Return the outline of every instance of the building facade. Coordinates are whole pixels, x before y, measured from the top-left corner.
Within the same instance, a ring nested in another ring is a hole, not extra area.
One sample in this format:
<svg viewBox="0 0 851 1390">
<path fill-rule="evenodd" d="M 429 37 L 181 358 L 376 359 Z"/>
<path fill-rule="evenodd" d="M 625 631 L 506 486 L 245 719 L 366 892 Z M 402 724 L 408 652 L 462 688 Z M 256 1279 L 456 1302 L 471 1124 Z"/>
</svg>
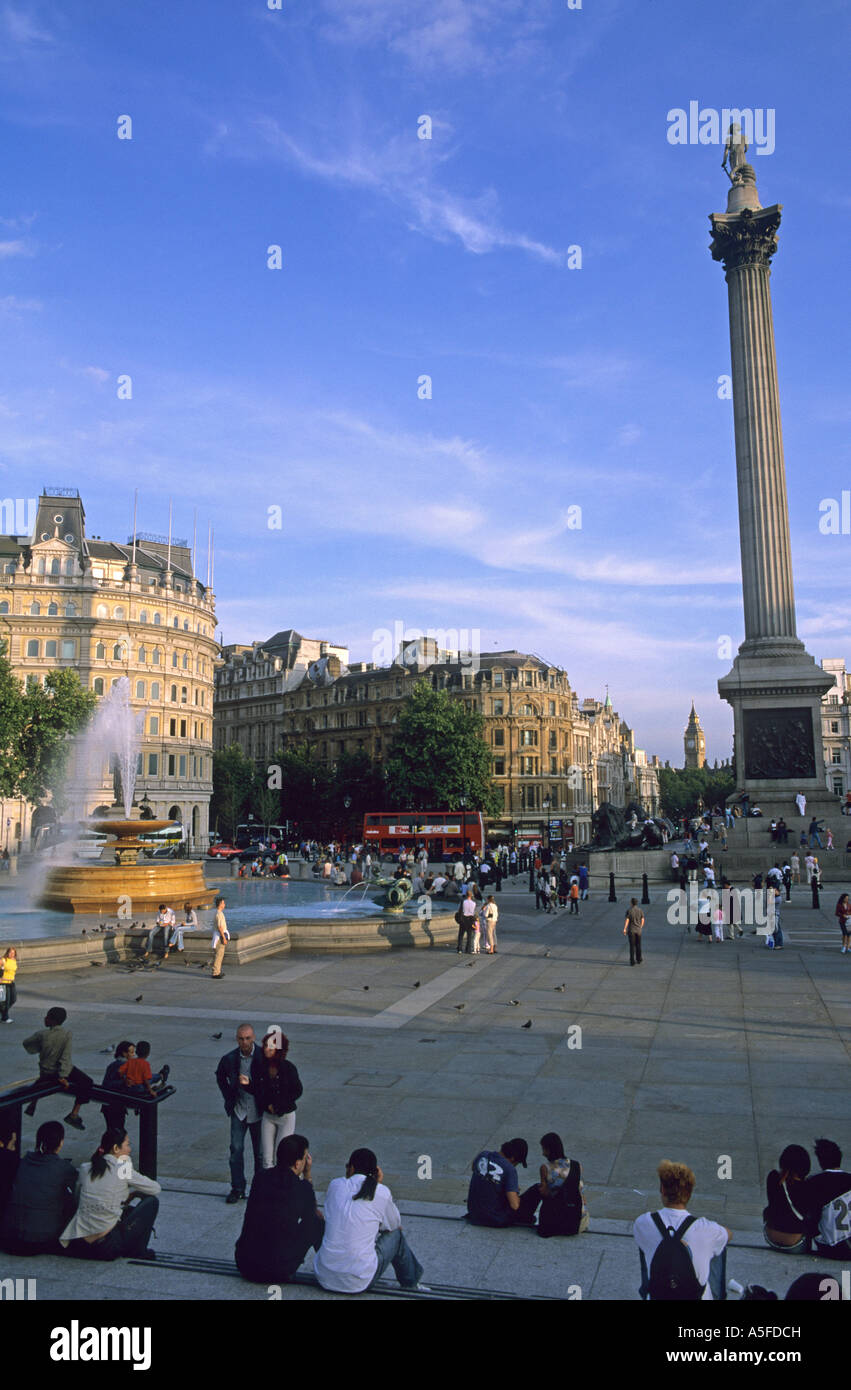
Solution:
<svg viewBox="0 0 851 1390">
<path fill-rule="evenodd" d="M 76 489 L 49 488 L 39 498 L 31 534 L 0 534 L 0 635 L 17 676 L 27 683 L 42 682 L 51 669 L 74 668 L 84 687 L 102 697 L 122 677 L 129 679 L 132 708 L 144 716 L 134 802 L 145 800 L 153 816 L 181 821 L 195 845 L 206 846 L 212 775 L 214 673 L 219 659 L 215 633 L 214 592 L 194 577 L 190 547 L 167 537 L 138 536 L 125 545 L 86 535 L 84 506 Z M 88 814 L 114 800 L 114 774 L 107 764 L 101 774 L 71 772 L 69 799 L 76 812 Z M 17 802 L 1 808 L 4 844 L 18 841 L 25 845 L 34 829 L 55 817 L 51 807 L 32 808 Z"/>
<path fill-rule="evenodd" d="M 851 788 L 851 674 L 847 671 L 844 659 L 828 658 L 821 662 L 822 668 L 834 677 L 834 686 L 822 697 L 821 708 L 822 735 L 825 781 L 828 788 L 834 795 L 843 798 Z"/>
<path fill-rule="evenodd" d="M 631 732 L 610 709 L 586 701 L 582 709 L 564 671 L 534 656 L 513 651 L 470 657 L 439 650 L 430 638 L 403 643 L 394 663 L 384 667 L 369 663 L 346 664 L 346 649 L 326 643 L 309 644 L 297 634 L 286 634 L 292 655 L 288 669 L 274 640 L 247 648 L 228 648 L 216 679 L 216 748 L 238 743 L 249 756 L 268 764 L 280 748 L 306 746 L 325 764 L 334 763 L 341 754 L 363 752 L 381 764 L 392 743 L 399 712 L 421 678 L 484 716 L 486 740 L 492 751 L 492 778 L 503 799 L 502 813 L 489 820 L 491 838 L 549 841 L 554 847 L 589 842 L 594 807 L 628 791 L 653 813 L 658 813 L 659 797 L 656 769 L 635 746 Z"/>
</svg>

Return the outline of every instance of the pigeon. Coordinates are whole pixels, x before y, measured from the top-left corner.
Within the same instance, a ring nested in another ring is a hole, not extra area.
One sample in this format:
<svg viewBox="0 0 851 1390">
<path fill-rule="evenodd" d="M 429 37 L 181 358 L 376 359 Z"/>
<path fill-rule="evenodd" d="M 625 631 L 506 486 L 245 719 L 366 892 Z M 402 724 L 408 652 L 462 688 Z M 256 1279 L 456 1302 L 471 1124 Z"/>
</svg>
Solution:
<svg viewBox="0 0 851 1390">
<path fill-rule="evenodd" d="M 554 988 L 556 992 L 564 992 L 566 987 L 564 983 Z"/>
<path fill-rule="evenodd" d="M 421 985 L 421 981 L 418 981 L 414 982 L 413 987 L 415 989 L 419 988 Z"/>
<path fill-rule="evenodd" d="M 362 987 L 364 991 L 368 991 L 370 987 L 367 985 L 366 985 Z"/>
<path fill-rule="evenodd" d="M 531 1019 L 521 1025 L 523 1029 L 531 1029 L 533 1025 Z"/>
<path fill-rule="evenodd" d="M 466 968 L 473 968 L 476 962 L 472 961 L 468 963 L 467 964 Z"/>
<path fill-rule="evenodd" d="M 513 1006 L 519 1006 L 520 1001 L 516 999 L 509 999 L 509 1004 Z"/>
<path fill-rule="evenodd" d="M 214 1040 L 218 1040 L 222 1038 L 223 1034 L 220 1030 L 220 1032 L 215 1033 L 210 1037 Z"/>
<path fill-rule="evenodd" d="M 81 933 L 82 935 L 86 935 L 87 934 L 87 930 L 84 928 L 83 928 Z"/>
<path fill-rule="evenodd" d="M 550 958 L 551 956 L 551 952 L 552 951 L 548 950 L 545 953 L 545 958 Z"/>
<path fill-rule="evenodd" d="M 104 1048 L 99 1050 L 101 1054 L 108 1054 L 114 1052 L 114 1045 L 109 1045 Z"/>
<path fill-rule="evenodd" d="M 135 1002 L 139 1003 L 142 1002 L 143 998 L 143 994 L 141 994 L 135 998 Z"/>
<path fill-rule="evenodd" d="M 466 1004 L 463 1003 L 458 1005 L 454 1006 L 455 1010 L 459 1012 L 463 1011 L 466 1007 Z"/>
</svg>

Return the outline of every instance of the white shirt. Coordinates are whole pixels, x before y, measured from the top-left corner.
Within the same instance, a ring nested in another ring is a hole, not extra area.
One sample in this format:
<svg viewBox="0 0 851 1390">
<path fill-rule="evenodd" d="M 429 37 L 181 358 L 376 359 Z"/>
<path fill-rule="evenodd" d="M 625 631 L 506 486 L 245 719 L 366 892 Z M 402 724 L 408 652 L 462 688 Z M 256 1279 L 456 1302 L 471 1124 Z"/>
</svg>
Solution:
<svg viewBox="0 0 851 1390">
<path fill-rule="evenodd" d="M 709 1286 L 709 1271 L 711 1259 L 723 1251 L 728 1239 L 726 1230 L 717 1223 L 701 1217 L 694 1222 L 684 1236 L 682 1243 L 689 1248 L 697 1280 L 705 1286 L 702 1299 L 712 1301 L 712 1296 Z M 640 1250 L 644 1254 L 649 1275 L 652 1258 L 661 1241 L 661 1237 L 652 1219 L 650 1212 L 641 1215 L 634 1223 L 633 1233 Z M 677 1229 L 690 1214 L 687 1210 L 674 1208 L 663 1208 L 658 1211 L 664 1225 Z"/>
<path fill-rule="evenodd" d="M 212 944 L 214 948 L 221 942 L 227 942 L 229 938 L 224 910 L 217 908 L 212 936 Z"/>
<path fill-rule="evenodd" d="M 159 1183 L 136 1172 L 129 1158 L 120 1159 L 111 1154 L 106 1154 L 106 1170 L 100 1178 L 92 1178 L 90 1161 L 81 1165 L 77 1188 L 79 1199 L 78 1210 L 60 1236 L 60 1243 L 65 1247 L 72 1239 L 108 1233 L 121 1218 L 124 1203 L 133 1192 L 156 1196 L 162 1190 Z"/>
<path fill-rule="evenodd" d="M 353 1200 L 365 1180 L 362 1174 L 332 1180 L 327 1189 L 323 1208 L 325 1230 L 321 1246 L 314 1259 L 314 1272 L 321 1286 L 329 1291 L 355 1293 L 364 1291 L 375 1276 L 378 1266 L 375 1242 L 380 1231 L 391 1231 L 401 1228 L 401 1216 L 393 1201 L 390 1191 L 384 1184 L 378 1183 L 373 1201 Z"/>
</svg>

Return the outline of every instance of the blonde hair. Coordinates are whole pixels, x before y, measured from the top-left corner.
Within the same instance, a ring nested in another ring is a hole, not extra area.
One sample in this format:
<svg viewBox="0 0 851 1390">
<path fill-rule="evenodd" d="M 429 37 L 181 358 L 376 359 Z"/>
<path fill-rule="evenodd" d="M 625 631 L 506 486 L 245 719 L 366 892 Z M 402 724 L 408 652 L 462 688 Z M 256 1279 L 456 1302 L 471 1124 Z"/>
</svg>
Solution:
<svg viewBox="0 0 851 1390">
<path fill-rule="evenodd" d="M 667 1202 L 675 1204 L 688 1202 L 696 1184 L 695 1174 L 686 1164 L 664 1160 L 659 1164 L 658 1173 L 662 1194 Z"/>
</svg>

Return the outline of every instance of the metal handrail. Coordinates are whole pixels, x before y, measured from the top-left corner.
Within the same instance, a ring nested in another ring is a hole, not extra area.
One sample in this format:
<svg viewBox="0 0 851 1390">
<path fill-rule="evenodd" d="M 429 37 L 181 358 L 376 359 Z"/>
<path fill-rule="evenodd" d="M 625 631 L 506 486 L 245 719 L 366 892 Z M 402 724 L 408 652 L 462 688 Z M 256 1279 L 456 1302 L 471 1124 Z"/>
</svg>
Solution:
<svg viewBox="0 0 851 1390">
<path fill-rule="evenodd" d="M 138 1171 L 149 1178 L 157 1179 L 157 1163 L 158 1106 L 176 1092 L 175 1086 L 167 1085 L 154 1096 L 137 1096 L 106 1088 L 97 1084 L 92 1087 L 91 1100 L 114 1106 L 136 1109 L 139 1117 Z M 8 1091 L 0 1092 L 0 1115 L 11 1111 L 17 1140 L 16 1150 L 20 1162 L 23 1107 L 29 1102 L 57 1094 L 72 1096 L 72 1091 L 56 1083 L 49 1086 L 39 1086 L 32 1083 L 24 1083 Z"/>
</svg>

